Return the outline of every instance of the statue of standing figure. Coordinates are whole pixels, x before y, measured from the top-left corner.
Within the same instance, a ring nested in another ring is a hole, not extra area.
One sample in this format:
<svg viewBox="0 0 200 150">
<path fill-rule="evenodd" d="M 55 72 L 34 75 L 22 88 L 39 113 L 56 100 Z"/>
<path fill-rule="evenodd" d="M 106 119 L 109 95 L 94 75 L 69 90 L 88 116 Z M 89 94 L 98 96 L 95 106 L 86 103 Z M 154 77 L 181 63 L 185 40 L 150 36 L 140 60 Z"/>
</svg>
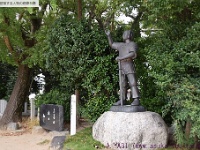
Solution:
<svg viewBox="0 0 200 150">
<path fill-rule="evenodd" d="M 118 50 L 119 54 L 119 56 L 115 59 L 118 61 L 119 69 L 119 76 L 120 94 L 120 100 L 113 104 L 116 105 L 124 105 L 126 101 L 126 94 L 127 88 L 126 90 L 127 84 L 127 82 L 129 85 L 131 90 L 131 94 L 133 99 L 133 102 L 130 104 L 134 106 L 138 106 L 140 105 L 139 98 L 139 90 L 138 90 L 136 78 L 135 73 L 135 68 L 133 63 L 133 59 L 135 59 L 137 55 L 136 50 L 137 52 L 137 44 L 132 41 L 133 35 L 133 34 L 130 30 L 124 31 L 123 36 L 123 38 L 124 42 L 113 42 L 111 35 L 109 30 L 105 32 L 108 38 L 109 44 L 110 45 L 112 49 Z M 127 78 L 128 79 L 128 83 L 127 80 Z"/>
</svg>

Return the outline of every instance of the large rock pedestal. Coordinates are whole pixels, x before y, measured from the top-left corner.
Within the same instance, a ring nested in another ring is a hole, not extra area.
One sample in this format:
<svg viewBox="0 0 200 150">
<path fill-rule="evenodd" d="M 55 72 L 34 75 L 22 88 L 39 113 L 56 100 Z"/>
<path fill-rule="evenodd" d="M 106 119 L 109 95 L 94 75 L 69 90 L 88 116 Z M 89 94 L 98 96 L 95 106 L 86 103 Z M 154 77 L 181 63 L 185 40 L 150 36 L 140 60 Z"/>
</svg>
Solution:
<svg viewBox="0 0 200 150">
<path fill-rule="evenodd" d="M 168 139 L 168 130 L 166 125 L 160 115 L 154 112 L 135 112 L 131 113 L 121 112 L 116 112 L 108 111 L 101 115 L 101 116 L 96 122 L 93 126 L 93 138 L 98 141 L 99 141 L 106 146 L 111 148 L 115 150 L 123 149 L 126 150 L 134 150 L 138 149 L 151 150 L 166 147 Z"/>
</svg>

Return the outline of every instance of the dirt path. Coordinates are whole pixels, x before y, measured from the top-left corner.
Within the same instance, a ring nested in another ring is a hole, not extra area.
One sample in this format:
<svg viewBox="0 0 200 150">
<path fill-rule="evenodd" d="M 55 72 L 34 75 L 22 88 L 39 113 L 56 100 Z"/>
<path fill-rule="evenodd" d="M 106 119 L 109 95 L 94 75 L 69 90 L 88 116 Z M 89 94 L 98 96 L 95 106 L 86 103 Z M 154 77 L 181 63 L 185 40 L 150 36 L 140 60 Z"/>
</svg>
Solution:
<svg viewBox="0 0 200 150">
<path fill-rule="evenodd" d="M 52 138 L 56 135 L 50 132 L 38 133 L 34 132 L 32 133 L 35 124 L 30 124 L 30 122 L 26 120 L 22 124 L 21 130 L 15 131 L 1 131 L 0 129 L 0 150 L 50 150 L 50 147 L 52 139 Z M 91 126 L 91 124 L 89 124 L 86 122 L 82 122 L 78 129 L 77 128 L 77 132 L 87 127 Z M 109 149 L 101 149 L 104 150 L 111 150 Z M 68 130 L 69 129 L 69 125 L 67 125 Z"/>
<path fill-rule="evenodd" d="M 50 144 L 52 139 L 51 135 L 47 134 L 33 134 L 29 132 L 2 132 L 1 130 L 0 135 L 0 150 L 49 150 Z"/>
<path fill-rule="evenodd" d="M 36 120 L 32 122 L 31 123 L 30 119 L 24 118 L 21 124 L 21 126 L 20 130 L 16 131 L 1 131 L 0 129 L 0 150 L 50 150 L 50 148 L 51 142 L 54 136 L 57 136 L 56 133 L 50 132 L 46 132 L 46 131 L 42 133 L 34 132 L 38 130 L 33 130 L 35 126 L 38 126 L 38 121 Z M 86 122 L 82 121 L 81 120 L 81 125 L 77 130 L 77 132 L 87 127 L 92 126 Z M 68 129 L 69 129 L 70 125 L 69 124 L 65 124 L 65 128 Z"/>
<path fill-rule="evenodd" d="M 30 118 L 24 117 L 22 123 L 18 124 L 20 125 L 20 129 L 16 131 L 4 131 L 0 130 L 0 150 L 49 150 L 50 148 L 51 141 L 53 137 L 52 134 L 48 134 L 48 132 L 39 132 L 41 133 L 34 132 L 32 135 L 33 128 L 39 124 L 37 120 L 30 121 L 32 120 L 28 119 Z"/>
</svg>

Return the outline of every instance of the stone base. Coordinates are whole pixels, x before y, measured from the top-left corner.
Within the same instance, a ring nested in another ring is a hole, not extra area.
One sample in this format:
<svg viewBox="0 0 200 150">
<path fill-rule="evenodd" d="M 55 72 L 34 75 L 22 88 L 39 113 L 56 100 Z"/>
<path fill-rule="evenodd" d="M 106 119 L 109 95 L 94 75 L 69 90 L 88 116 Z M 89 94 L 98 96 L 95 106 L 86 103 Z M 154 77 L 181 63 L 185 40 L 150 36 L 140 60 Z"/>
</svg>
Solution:
<svg viewBox="0 0 200 150">
<path fill-rule="evenodd" d="M 117 112 L 142 112 L 146 111 L 144 107 L 143 106 L 139 106 L 125 105 L 121 105 L 123 106 L 120 105 L 118 106 L 111 106 L 110 111 Z"/>
<path fill-rule="evenodd" d="M 165 123 L 159 114 L 152 112 L 147 111 L 143 112 L 134 112 L 130 113 L 124 112 L 116 112 L 108 111 L 103 114 L 100 117 L 95 123 L 92 130 L 93 131 L 92 135 L 95 140 L 99 141 L 106 146 L 114 150 L 142 150 L 153 150 L 166 147 L 168 139 L 168 129 Z"/>
</svg>

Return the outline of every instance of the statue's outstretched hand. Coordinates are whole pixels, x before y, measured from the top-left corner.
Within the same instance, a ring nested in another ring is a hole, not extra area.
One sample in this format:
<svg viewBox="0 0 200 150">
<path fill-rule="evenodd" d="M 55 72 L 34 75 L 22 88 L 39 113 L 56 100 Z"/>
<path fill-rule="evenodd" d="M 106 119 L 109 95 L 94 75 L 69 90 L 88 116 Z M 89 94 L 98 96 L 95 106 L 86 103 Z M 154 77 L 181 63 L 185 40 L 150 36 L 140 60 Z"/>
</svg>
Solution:
<svg viewBox="0 0 200 150">
<path fill-rule="evenodd" d="M 110 34 L 110 30 L 105 30 L 105 33 L 108 37 Z"/>
<path fill-rule="evenodd" d="M 115 60 L 118 61 L 120 61 L 121 60 L 119 56 L 117 56 Z"/>
</svg>

